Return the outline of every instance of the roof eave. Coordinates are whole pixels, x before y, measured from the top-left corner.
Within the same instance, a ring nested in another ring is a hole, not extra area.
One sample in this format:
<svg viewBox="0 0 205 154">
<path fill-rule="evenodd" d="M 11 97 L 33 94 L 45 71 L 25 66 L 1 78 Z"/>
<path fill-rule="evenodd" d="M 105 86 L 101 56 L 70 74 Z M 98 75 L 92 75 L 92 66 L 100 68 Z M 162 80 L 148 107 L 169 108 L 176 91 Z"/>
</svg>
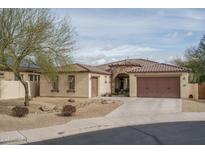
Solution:
<svg viewBox="0 0 205 154">
<path fill-rule="evenodd" d="M 131 71 L 126 73 L 192 73 L 189 71 L 150 71 L 136 72 L 138 71 L 135 72 Z"/>
</svg>

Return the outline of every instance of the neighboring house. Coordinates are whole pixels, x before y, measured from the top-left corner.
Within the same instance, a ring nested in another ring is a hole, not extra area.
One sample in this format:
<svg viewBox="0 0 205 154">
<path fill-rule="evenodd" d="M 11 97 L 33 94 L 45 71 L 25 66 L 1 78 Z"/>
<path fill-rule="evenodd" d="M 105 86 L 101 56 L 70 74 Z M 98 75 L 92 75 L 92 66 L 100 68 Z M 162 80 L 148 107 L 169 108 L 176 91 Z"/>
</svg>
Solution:
<svg viewBox="0 0 205 154">
<path fill-rule="evenodd" d="M 26 81 L 40 81 L 40 71 L 38 66 L 32 62 L 30 61 L 25 60 L 21 63 L 20 67 L 21 65 L 20 71 L 21 73 L 21 77 Z M 13 72 L 12 72 L 7 69 L 0 68 L 0 80 L 11 81 L 16 81 L 18 80 L 16 76 L 15 76 Z"/>
<path fill-rule="evenodd" d="M 17 98 L 21 98 L 25 96 L 25 91 L 23 86 L 14 74 L 14 73 L 6 69 L 0 69 L 0 99 L 6 99 Z M 21 75 L 25 82 L 26 81 L 27 81 L 29 85 L 29 95 L 33 97 L 35 96 L 39 96 L 40 80 L 40 72 L 36 66 L 29 64 L 28 66 L 28 64 L 24 62 L 23 66 L 21 68 Z"/>
<path fill-rule="evenodd" d="M 33 71 L 29 70 L 25 70 L 21 72 L 21 77 L 26 81 L 40 81 L 40 73 L 38 72 Z M 15 76 L 13 72 L 6 70 L 0 70 L 0 81 L 4 80 L 5 81 L 18 81 L 17 77 Z"/>
<path fill-rule="evenodd" d="M 72 65 L 72 70 L 67 71 L 62 68 L 57 69 L 59 72 L 58 79 L 55 83 L 51 81 L 44 76 L 41 77 L 40 86 L 40 96 L 52 96 L 75 97 L 93 97 L 100 96 L 107 93 L 113 93 L 119 95 L 128 95 L 132 97 L 155 97 L 178 98 L 187 98 L 191 95 L 196 95 L 189 83 L 189 79 L 191 76 L 191 70 L 187 68 L 180 67 L 168 64 L 160 63 L 148 60 L 142 59 L 127 59 L 121 61 L 95 66 L 84 65 L 80 64 L 76 64 Z"/>
</svg>

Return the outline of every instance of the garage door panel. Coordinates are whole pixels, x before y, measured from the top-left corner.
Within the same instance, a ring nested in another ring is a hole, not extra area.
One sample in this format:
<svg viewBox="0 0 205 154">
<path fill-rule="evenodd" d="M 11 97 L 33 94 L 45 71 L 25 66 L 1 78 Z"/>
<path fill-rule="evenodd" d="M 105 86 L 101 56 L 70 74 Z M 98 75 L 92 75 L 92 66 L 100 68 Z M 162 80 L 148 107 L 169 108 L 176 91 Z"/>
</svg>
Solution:
<svg viewBox="0 0 205 154">
<path fill-rule="evenodd" d="M 137 96 L 140 97 L 162 97 L 179 98 L 180 96 L 180 81 L 179 77 L 138 77 L 137 80 Z"/>
</svg>

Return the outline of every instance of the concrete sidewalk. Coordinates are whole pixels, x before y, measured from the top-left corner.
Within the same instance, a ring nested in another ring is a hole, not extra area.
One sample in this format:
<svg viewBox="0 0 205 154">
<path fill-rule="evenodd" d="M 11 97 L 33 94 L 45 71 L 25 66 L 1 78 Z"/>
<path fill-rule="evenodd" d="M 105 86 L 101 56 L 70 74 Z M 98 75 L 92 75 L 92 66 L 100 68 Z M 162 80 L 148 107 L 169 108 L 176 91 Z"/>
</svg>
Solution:
<svg viewBox="0 0 205 154">
<path fill-rule="evenodd" d="M 0 144 L 19 144 L 28 143 L 50 139 L 66 136 L 82 133 L 99 130 L 117 127 L 121 126 L 107 119 L 102 117 L 103 118 L 94 118 L 84 119 L 74 120 L 68 123 L 61 125 L 59 125 L 48 127 L 31 129 L 27 130 L 21 130 L 17 131 L 5 132 L 0 133 Z"/>
<path fill-rule="evenodd" d="M 148 124 L 166 122 L 188 121 L 205 121 L 205 113 L 177 113 L 173 114 L 169 114 L 151 115 L 140 115 L 137 117 L 118 117 L 120 118 L 115 117 L 111 117 L 107 116 L 98 118 L 94 118 L 84 119 L 74 120 L 68 123 L 61 125 L 53 126 L 49 127 L 39 128 L 27 130 L 14 131 L 10 132 L 0 133 L 0 144 L 19 144 L 35 142 L 50 139 L 73 135 L 81 133 L 90 132 L 94 131 L 120 127 L 133 125 Z"/>
</svg>

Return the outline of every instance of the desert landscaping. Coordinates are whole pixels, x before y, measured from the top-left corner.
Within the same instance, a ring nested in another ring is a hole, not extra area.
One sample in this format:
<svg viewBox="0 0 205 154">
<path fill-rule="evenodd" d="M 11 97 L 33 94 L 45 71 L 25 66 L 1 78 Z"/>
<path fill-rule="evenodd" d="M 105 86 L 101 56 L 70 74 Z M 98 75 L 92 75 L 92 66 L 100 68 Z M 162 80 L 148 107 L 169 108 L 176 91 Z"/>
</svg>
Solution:
<svg viewBox="0 0 205 154">
<path fill-rule="evenodd" d="M 25 117 L 21 117 L 21 118 L 13 116 L 11 110 L 14 106 L 23 106 L 23 99 L 1 100 L 0 103 L 0 132 L 5 131 L 28 129 L 43 127 L 54 125 L 63 124 L 68 122 L 74 119 L 97 117 L 104 116 L 118 107 L 122 104 L 122 102 L 102 99 L 91 99 L 81 98 L 75 99 L 51 97 L 37 97 L 32 99 L 30 102 L 29 110 L 29 114 Z M 76 107 L 76 112 L 74 115 L 70 116 L 64 116 L 61 114 L 62 108 L 66 105 L 71 105 Z"/>
</svg>

